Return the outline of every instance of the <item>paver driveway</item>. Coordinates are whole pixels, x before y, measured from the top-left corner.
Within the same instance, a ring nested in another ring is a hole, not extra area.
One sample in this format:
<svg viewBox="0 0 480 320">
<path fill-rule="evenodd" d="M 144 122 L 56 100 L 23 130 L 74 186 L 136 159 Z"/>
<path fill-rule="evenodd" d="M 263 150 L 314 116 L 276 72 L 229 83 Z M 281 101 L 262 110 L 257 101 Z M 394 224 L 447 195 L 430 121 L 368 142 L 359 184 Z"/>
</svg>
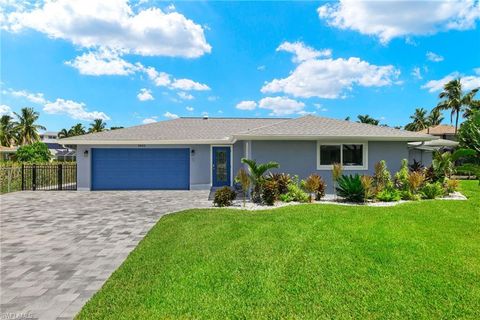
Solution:
<svg viewBox="0 0 480 320">
<path fill-rule="evenodd" d="M 208 191 L 171 191 L 59 192 L 18 192 L 0 196 L 1 212 L 0 216 L 1 250 L 0 298 L 2 319 L 29 317 L 44 319 L 73 318 L 83 305 L 103 284 L 113 271 L 117 269 L 142 238 L 158 220 L 164 214 L 185 209 L 211 206 L 211 202 L 207 201 Z"/>
</svg>

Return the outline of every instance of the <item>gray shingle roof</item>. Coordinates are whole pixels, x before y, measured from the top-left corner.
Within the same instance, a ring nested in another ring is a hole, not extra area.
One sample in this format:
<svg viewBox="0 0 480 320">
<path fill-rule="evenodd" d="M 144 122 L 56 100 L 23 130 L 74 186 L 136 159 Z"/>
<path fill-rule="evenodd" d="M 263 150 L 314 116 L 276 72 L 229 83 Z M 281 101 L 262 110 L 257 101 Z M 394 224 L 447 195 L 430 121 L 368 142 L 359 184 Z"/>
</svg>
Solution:
<svg viewBox="0 0 480 320">
<path fill-rule="evenodd" d="M 182 118 L 98 133 L 61 139 L 61 144 L 109 144 L 136 143 L 140 144 L 185 143 L 212 143 L 231 142 L 235 139 L 268 139 L 293 138 L 297 137 L 301 139 L 329 138 L 333 139 L 352 138 L 375 140 L 389 140 L 422 141 L 436 139 L 427 134 L 405 131 L 387 127 L 377 126 L 314 116 L 310 115 L 294 119 L 264 118 Z"/>
</svg>

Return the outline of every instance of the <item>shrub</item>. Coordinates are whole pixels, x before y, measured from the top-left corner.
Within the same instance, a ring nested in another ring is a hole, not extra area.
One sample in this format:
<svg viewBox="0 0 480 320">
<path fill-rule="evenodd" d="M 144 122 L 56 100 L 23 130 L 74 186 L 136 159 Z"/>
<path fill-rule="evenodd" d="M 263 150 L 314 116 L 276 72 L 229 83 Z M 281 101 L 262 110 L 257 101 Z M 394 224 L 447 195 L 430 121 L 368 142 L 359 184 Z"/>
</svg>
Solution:
<svg viewBox="0 0 480 320">
<path fill-rule="evenodd" d="M 417 161 L 414 159 L 413 163 L 409 165 L 409 166 L 410 171 L 415 171 L 413 172 L 419 171 L 423 171 L 424 169 L 424 168 L 423 164 L 419 161 Z"/>
<path fill-rule="evenodd" d="M 384 188 L 384 189 L 377 193 L 376 198 L 380 201 L 385 202 L 389 202 L 398 201 L 401 199 L 401 195 L 399 191 L 391 187 L 387 187 L 389 188 Z"/>
<path fill-rule="evenodd" d="M 409 191 L 413 193 L 417 193 L 423 184 L 425 180 L 425 176 L 424 172 L 420 171 L 414 171 L 409 173 L 408 178 L 408 183 Z"/>
<path fill-rule="evenodd" d="M 391 179 L 391 175 L 387 168 L 386 161 L 382 160 L 375 164 L 373 178 L 375 187 L 377 192 L 381 191 L 385 188 L 389 188 L 392 184 Z"/>
<path fill-rule="evenodd" d="M 243 201 L 243 206 L 245 206 L 246 198 L 251 183 L 251 179 L 247 171 L 243 168 L 241 168 L 237 174 L 236 178 L 235 179 L 236 182 L 240 183 L 242 189 Z"/>
<path fill-rule="evenodd" d="M 262 183 L 261 190 L 261 194 L 262 202 L 265 204 L 270 206 L 273 205 L 278 195 L 278 183 L 274 180 L 266 180 Z"/>
<path fill-rule="evenodd" d="M 319 175 L 315 174 L 311 174 L 306 180 L 302 181 L 302 184 L 305 190 L 309 192 L 311 194 L 315 194 L 315 200 L 319 200 L 325 195 L 325 191 L 326 185 L 322 178 Z M 311 197 L 310 195 L 310 199 L 311 201 Z"/>
<path fill-rule="evenodd" d="M 343 197 L 345 200 L 353 202 L 363 202 L 365 198 L 365 191 L 361 181 L 360 176 L 357 174 L 353 176 L 351 175 L 342 175 L 338 180 L 338 186 L 336 190 L 339 196 Z"/>
<path fill-rule="evenodd" d="M 261 203 L 261 184 L 265 178 L 264 175 L 267 171 L 271 169 L 278 168 L 279 164 L 273 161 L 263 164 L 259 164 L 254 160 L 243 158 L 242 157 L 241 162 L 247 165 L 249 169 L 249 175 L 251 180 L 252 188 L 251 196 L 254 203 Z"/>
<path fill-rule="evenodd" d="M 450 194 L 458 190 L 459 185 L 459 181 L 457 180 L 446 180 L 444 187 L 445 191 L 446 194 Z"/>
<path fill-rule="evenodd" d="M 403 159 L 402 161 L 400 170 L 396 173 L 394 177 L 395 185 L 398 189 L 405 190 L 409 189 L 408 188 L 408 180 L 409 176 L 408 161 L 407 159 Z"/>
<path fill-rule="evenodd" d="M 231 206 L 233 201 L 236 197 L 236 193 L 233 190 L 226 186 L 220 189 L 219 189 L 215 192 L 214 201 L 214 205 L 215 205 L 219 207 Z"/>
<path fill-rule="evenodd" d="M 281 173 L 272 173 L 270 172 L 267 176 L 268 181 L 269 180 L 274 180 L 277 182 L 278 194 L 284 194 L 288 192 L 288 186 L 291 182 L 292 184 L 292 179 L 289 174 Z"/>
<path fill-rule="evenodd" d="M 334 192 L 336 189 L 336 184 L 338 180 L 341 176 L 343 171 L 342 165 L 338 163 L 334 163 L 332 167 L 332 172 L 333 186 Z"/>
<path fill-rule="evenodd" d="M 421 196 L 415 193 L 410 190 L 402 190 L 404 191 L 400 191 L 400 196 L 402 200 L 410 200 L 415 201 L 420 200 Z"/>
<path fill-rule="evenodd" d="M 437 182 L 433 182 L 435 183 L 427 183 L 421 190 L 422 198 L 427 199 L 434 199 L 438 197 L 440 197 L 444 195 L 444 190 L 441 183 Z"/>
<path fill-rule="evenodd" d="M 50 151 L 45 143 L 41 142 L 37 142 L 19 147 L 15 155 L 17 161 L 22 162 L 48 162 L 52 156 Z"/>
<path fill-rule="evenodd" d="M 303 191 L 296 183 L 293 182 L 288 185 L 288 189 L 287 193 L 283 194 L 280 195 L 280 200 L 284 202 L 290 202 L 294 201 L 301 202 L 308 202 L 309 198 L 308 194 Z"/>
<path fill-rule="evenodd" d="M 375 195 L 375 190 L 373 186 L 373 179 L 372 177 L 367 175 L 363 175 L 360 179 L 363 187 L 365 191 L 365 200 L 370 199 L 372 199 Z"/>
</svg>

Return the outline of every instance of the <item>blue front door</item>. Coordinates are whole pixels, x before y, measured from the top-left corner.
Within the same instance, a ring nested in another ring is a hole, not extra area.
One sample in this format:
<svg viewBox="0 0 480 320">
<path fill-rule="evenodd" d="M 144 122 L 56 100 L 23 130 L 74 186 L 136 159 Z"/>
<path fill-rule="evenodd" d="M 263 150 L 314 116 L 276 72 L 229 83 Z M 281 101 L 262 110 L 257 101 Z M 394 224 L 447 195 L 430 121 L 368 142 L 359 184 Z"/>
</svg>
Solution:
<svg viewBox="0 0 480 320">
<path fill-rule="evenodd" d="M 230 151 L 231 153 L 230 147 L 212 147 L 212 176 L 213 187 L 230 186 L 231 184 L 231 172 Z"/>
</svg>

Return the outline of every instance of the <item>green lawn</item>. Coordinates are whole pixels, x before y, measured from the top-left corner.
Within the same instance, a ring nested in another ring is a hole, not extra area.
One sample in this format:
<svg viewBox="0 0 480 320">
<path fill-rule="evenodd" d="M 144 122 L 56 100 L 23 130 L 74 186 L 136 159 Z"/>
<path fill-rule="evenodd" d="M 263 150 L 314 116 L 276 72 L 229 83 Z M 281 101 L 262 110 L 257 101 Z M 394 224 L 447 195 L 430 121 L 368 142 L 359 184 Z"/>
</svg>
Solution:
<svg viewBox="0 0 480 320">
<path fill-rule="evenodd" d="M 192 210 L 167 216 L 159 222 L 103 287 L 86 305 L 78 316 L 82 319 L 110 318 L 117 319 L 201 318 L 206 319 L 243 318 L 249 319 L 380 318 L 384 319 L 401 318 L 419 319 L 480 318 L 480 189 L 476 180 L 461 183 L 463 193 L 469 197 L 469 201 L 449 201 L 435 200 L 410 203 L 388 208 L 335 206 L 331 205 L 303 205 L 258 212 L 246 212 L 234 210 Z"/>
</svg>

